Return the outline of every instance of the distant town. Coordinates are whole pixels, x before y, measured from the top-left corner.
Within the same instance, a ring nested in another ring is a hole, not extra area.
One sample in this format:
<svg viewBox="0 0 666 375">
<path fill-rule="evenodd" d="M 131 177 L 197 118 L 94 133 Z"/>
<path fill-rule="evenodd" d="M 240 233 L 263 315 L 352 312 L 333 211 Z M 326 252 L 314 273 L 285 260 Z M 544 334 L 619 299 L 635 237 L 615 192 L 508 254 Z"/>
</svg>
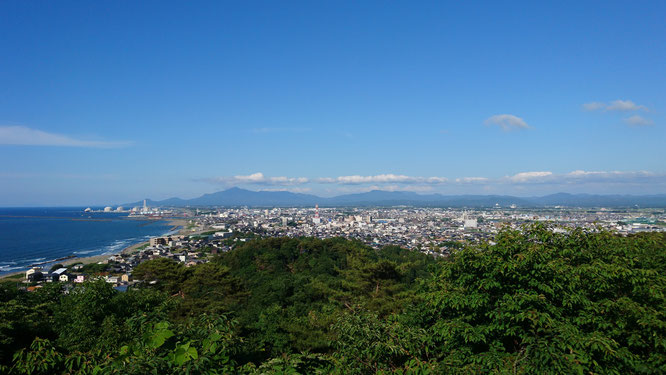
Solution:
<svg viewBox="0 0 666 375">
<path fill-rule="evenodd" d="M 465 245 L 487 241 L 491 244 L 496 233 L 504 227 L 519 228 L 526 224 L 538 222 L 547 224 L 555 231 L 567 231 L 575 228 L 611 230 L 621 235 L 650 231 L 666 231 L 666 214 L 664 209 L 638 208 L 574 208 L 568 207 L 520 208 L 515 206 L 471 209 L 412 207 L 405 206 L 385 207 L 290 207 L 257 208 L 242 207 L 232 208 L 213 208 L 149 207 L 145 201 L 142 206 L 135 206 L 128 210 L 121 207 L 106 207 L 95 212 L 128 213 L 128 218 L 151 220 L 169 220 L 181 224 L 179 233 L 168 236 L 151 238 L 149 242 L 131 247 L 119 254 L 109 255 L 94 263 L 74 262 L 66 266 L 57 264 L 50 267 L 34 267 L 26 272 L 24 280 L 33 289 L 45 282 L 61 282 L 70 286 L 94 278 L 102 278 L 121 291 L 136 283 L 132 277 L 133 268 L 144 261 L 160 258 L 169 258 L 188 266 L 204 263 L 219 253 L 233 251 L 236 246 L 254 238 L 271 237 L 315 237 L 321 239 L 339 237 L 360 241 L 374 248 L 386 246 L 399 246 L 410 251 L 419 251 L 436 257 L 445 257 Z M 86 212 L 94 211 L 87 207 Z"/>
</svg>

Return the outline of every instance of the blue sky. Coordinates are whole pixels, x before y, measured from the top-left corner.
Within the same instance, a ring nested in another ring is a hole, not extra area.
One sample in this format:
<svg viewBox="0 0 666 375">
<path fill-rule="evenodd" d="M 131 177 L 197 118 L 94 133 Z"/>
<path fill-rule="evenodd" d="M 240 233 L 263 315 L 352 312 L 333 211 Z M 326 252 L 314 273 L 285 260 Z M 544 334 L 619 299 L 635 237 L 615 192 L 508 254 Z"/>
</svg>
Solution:
<svg viewBox="0 0 666 375">
<path fill-rule="evenodd" d="M 651 194 L 666 193 L 666 22 L 666 1 L 512 2 L 256 2 L 136 2 L 132 1 L 52 2 L 2 1 L 0 11 L 0 206 L 105 204 L 175 196 L 189 198 L 234 186 L 258 190 L 290 190 L 327 196 L 376 189 L 424 192 L 531 195 L 564 192 Z"/>
</svg>

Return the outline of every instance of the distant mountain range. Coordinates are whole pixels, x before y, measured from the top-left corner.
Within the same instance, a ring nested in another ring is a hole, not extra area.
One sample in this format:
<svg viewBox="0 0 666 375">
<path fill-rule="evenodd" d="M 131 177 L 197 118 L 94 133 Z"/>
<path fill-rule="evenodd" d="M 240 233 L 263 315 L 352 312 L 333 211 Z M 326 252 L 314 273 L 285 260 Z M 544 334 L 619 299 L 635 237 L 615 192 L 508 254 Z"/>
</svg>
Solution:
<svg viewBox="0 0 666 375">
<path fill-rule="evenodd" d="M 329 198 L 324 198 L 309 194 L 303 194 L 284 191 L 252 191 L 239 188 L 231 188 L 226 190 L 191 199 L 172 198 L 160 201 L 146 200 L 147 205 L 155 207 L 217 206 L 234 207 L 241 206 L 264 207 L 311 206 L 317 204 L 324 206 L 387 206 L 404 205 L 428 207 L 491 207 L 497 205 L 504 207 L 514 205 L 521 207 L 565 206 L 576 207 L 666 207 L 666 194 L 650 195 L 608 195 L 574 194 L 560 193 L 538 197 L 518 197 L 503 195 L 459 195 L 421 194 L 399 191 L 395 192 L 376 190 L 364 193 L 342 195 Z M 143 201 L 123 204 L 126 207 L 143 206 Z"/>
</svg>

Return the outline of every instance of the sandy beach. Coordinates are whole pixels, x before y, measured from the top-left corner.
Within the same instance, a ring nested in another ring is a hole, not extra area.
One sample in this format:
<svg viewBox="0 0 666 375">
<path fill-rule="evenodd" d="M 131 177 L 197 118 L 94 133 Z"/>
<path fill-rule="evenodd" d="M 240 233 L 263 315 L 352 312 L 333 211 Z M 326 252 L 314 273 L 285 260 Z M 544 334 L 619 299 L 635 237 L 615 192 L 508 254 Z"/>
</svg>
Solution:
<svg viewBox="0 0 666 375">
<path fill-rule="evenodd" d="M 140 248 L 149 243 L 148 241 L 134 244 L 125 248 L 118 252 L 85 257 L 75 257 L 56 262 L 66 266 L 79 263 L 85 264 L 96 263 L 106 260 L 112 255 L 129 254 L 136 252 Z M 177 232 L 171 235 L 182 235 L 186 234 L 186 227 L 188 223 L 188 219 L 166 219 L 169 225 L 171 225 L 171 231 L 179 230 Z M 0 280 L 12 277 L 19 274 L 24 274 L 26 270 L 19 271 L 10 273 L 0 276 Z"/>
</svg>

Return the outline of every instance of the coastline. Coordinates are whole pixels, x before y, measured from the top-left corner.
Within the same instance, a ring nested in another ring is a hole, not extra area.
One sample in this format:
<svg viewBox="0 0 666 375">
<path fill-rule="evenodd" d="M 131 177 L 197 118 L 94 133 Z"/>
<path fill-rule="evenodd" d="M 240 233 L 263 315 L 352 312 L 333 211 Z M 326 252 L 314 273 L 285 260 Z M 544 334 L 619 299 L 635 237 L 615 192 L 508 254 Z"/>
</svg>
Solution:
<svg viewBox="0 0 666 375">
<path fill-rule="evenodd" d="M 114 255 L 129 254 L 136 252 L 138 248 L 142 247 L 144 245 L 149 243 L 148 241 L 144 241 L 129 246 L 119 251 L 111 253 L 82 257 L 75 257 L 61 261 L 55 262 L 66 266 L 79 263 L 86 264 L 97 263 L 105 260 Z M 187 219 L 177 218 L 164 219 L 171 227 L 168 232 L 162 235 L 184 235 L 186 231 Z M 15 275 L 24 274 L 28 268 L 24 270 L 8 273 L 0 276 L 0 281 L 11 278 L 15 279 Z"/>
</svg>

